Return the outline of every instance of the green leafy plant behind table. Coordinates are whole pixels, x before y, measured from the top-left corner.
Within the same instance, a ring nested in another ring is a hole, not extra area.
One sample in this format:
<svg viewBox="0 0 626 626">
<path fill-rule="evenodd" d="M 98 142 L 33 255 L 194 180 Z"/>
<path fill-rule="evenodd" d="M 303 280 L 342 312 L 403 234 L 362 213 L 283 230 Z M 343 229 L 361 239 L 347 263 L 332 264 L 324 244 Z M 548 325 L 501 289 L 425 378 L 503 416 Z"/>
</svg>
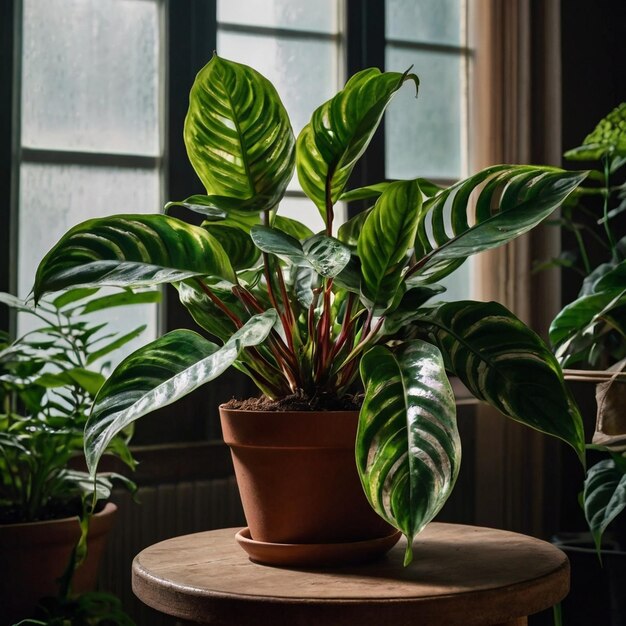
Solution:
<svg viewBox="0 0 626 626">
<path fill-rule="evenodd" d="M 166 215 L 120 215 L 87 221 L 69 230 L 40 263 L 35 282 L 36 298 L 51 290 L 80 286 L 173 284 L 197 323 L 218 340 L 216 344 L 189 330 L 174 330 L 136 352 L 118 366 L 97 396 L 86 430 L 86 454 L 92 472 L 115 435 L 139 418 L 201 386 L 232 366 L 246 373 L 269 399 L 295 397 L 316 406 L 347 395 L 358 384 L 365 391 L 355 454 L 364 489 L 374 509 L 408 537 L 407 563 L 411 557 L 411 540 L 438 511 L 450 493 L 459 469 L 460 446 L 448 373 L 458 376 L 477 397 L 495 406 L 507 416 L 568 442 L 583 457 L 581 419 L 565 387 L 557 362 L 543 342 L 508 310 L 495 303 L 464 302 L 431 304 L 430 299 L 444 290 L 436 282 L 455 271 L 470 255 L 504 244 L 535 226 L 565 200 L 586 175 L 548 167 L 505 165 L 490 167 L 444 190 L 423 179 L 382 182 L 347 192 L 349 177 L 380 123 L 388 103 L 402 87 L 417 90 L 419 79 L 413 74 L 366 69 L 354 75 L 337 95 L 319 107 L 295 141 L 286 111 L 271 83 L 251 68 L 215 56 L 197 75 L 183 132 L 189 157 L 207 192 L 173 203 L 205 216 L 200 227 Z M 296 167 L 301 186 L 324 220 L 324 230 L 315 234 L 300 222 L 280 215 L 280 202 Z M 371 208 L 336 229 L 334 216 L 337 201 L 369 199 Z M 390 339 L 404 326 L 413 325 L 415 339 L 401 344 Z"/>
<path fill-rule="evenodd" d="M 607 457 L 591 467 L 586 477 L 582 499 L 586 517 L 596 545 L 600 550 L 603 532 L 626 508 L 626 420 L 624 411 L 626 397 L 626 236 L 620 236 L 616 222 L 626 209 L 626 103 L 622 103 L 607 115 L 584 140 L 582 145 L 565 153 L 565 158 L 575 161 L 595 162 L 599 167 L 592 171 L 586 184 L 578 188 L 565 205 L 558 223 L 573 233 L 578 249 L 565 251 L 556 262 L 584 278 L 577 298 L 562 309 L 553 321 L 550 330 L 550 339 L 560 363 L 567 368 L 575 368 L 569 376 L 599 382 L 596 392 L 598 408 L 597 427 L 592 446 L 607 453 Z M 588 249 L 593 246 L 601 251 L 599 263 L 595 263 Z"/>
</svg>

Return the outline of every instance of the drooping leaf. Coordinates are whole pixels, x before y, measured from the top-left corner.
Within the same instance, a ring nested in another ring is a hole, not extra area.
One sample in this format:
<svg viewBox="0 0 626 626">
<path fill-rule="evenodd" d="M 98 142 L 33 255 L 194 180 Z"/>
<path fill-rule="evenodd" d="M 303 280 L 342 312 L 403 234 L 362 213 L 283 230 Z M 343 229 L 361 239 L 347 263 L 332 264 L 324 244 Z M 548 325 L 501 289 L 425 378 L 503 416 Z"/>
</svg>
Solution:
<svg viewBox="0 0 626 626">
<path fill-rule="evenodd" d="M 56 308 L 60 310 L 68 305 L 86 298 L 97 293 L 98 289 L 96 288 L 79 288 L 77 289 L 67 290 L 52 301 L 52 305 Z"/>
<path fill-rule="evenodd" d="M 184 138 L 189 158 L 213 205 L 223 209 L 236 209 L 256 212 L 268 210 L 276 206 L 282 197 L 293 174 L 295 157 L 294 150 L 294 138 L 288 116 L 274 87 L 266 78 L 248 66 L 226 60 L 214 55 L 210 62 L 198 73 L 190 94 L 190 103 L 184 126 Z"/>
<path fill-rule="evenodd" d="M 366 219 L 357 244 L 357 253 L 361 261 L 362 280 L 361 289 L 363 296 L 374 305 L 386 306 L 393 300 L 401 281 L 401 273 L 408 260 L 408 255 L 414 240 L 422 203 L 422 197 L 418 184 L 414 181 L 397 181 L 387 187 Z"/>
<path fill-rule="evenodd" d="M 347 82 L 343 90 L 316 110 L 311 119 L 298 136 L 296 152 L 298 177 L 303 189 L 316 205 L 325 221 L 327 190 L 330 201 L 334 204 L 340 197 L 355 165 L 369 144 L 393 95 L 398 91 L 405 81 L 412 80 L 417 88 L 419 81 L 416 75 L 407 73 L 383 72 L 373 67 L 357 73 Z"/>
<path fill-rule="evenodd" d="M 437 295 L 446 291 L 445 287 L 436 284 L 432 285 L 420 285 L 399 290 L 396 300 L 385 314 L 381 334 L 388 335 L 397 333 L 408 324 L 418 318 L 423 314 L 421 308 L 428 300 Z"/>
<path fill-rule="evenodd" d="M 383 182 L 351 190 L 342 194 L 339 200 L 347 202 L 361 200 L 378 198 L 384 191 L 392 181 Z M 414 179 L 418 184 L 422 193 L 426 198 L 434 196 L 442 190 L 442 187 L 424 178 Z"/>
<path fill-rule="evenodd" d="M 81 312 L 85 314 L 116 307 L 142 304 L 159 303 L 161 300 L 161 292 L 156 290 L 134 292 L 126 290 L 120 293 L 111 294 L 90 300 L 85 305 Z"/>
<path fill-rule="evenodd" d="M 173 331 L 144 346 L 128 357 L 116 368 L 98 394 L 85 429 L 85 454 L 90 474 L 95 474 L 99 460 L 112 438 L 139 418 L 157 409 L 172 403 L 209 381 L 217 377 L 233 364 L 243 348 L 257 345 L 264 341 L 275 323 L 278 316 L 273 309 L 253 317 L 228 340 L 221 348 L 192 331 L 184 330 Z"/>
<path fill-rule="evenodd" d="M 492 405 L 505 415 L 537 430 L 558 437 L 571 445 L 583 461 L 584 457 L 584 435 L 580 413 L 563 379 L 563 375 L 555 357 L 539 336 L 527 327 L 506 308 L 495 302 L 461 301 L 441 304 L 431 308 L 424 308 L 417 325 L 441 350 L 448 370 L 457 375 L 474 396 Z"/>
<path fill-rule="evenodd" d="M 415 275 L 428 282 L 438 281 L 453 271 L 468 257 L 479 252 L 499 246 L 528 231 L 554 211 L 583 180 L 587 173 L 565 171 L 549 167 L 510 165 L 500 165 L 488 168 L 442 191 L 425 202 L 418 227 L 415 243 L 415 254 L 418 261 Z M 474 192 L 478 193 L 474 211 L 471 200 Z"/>
<path fill-rule="evenodd" d="M 626 467 L 623 460 L 619 465 L 614 459 L 604 459 L 589 469 L 585 481 L 583 495 L 583 502 L 585 515 L 595 543 L 597 551 L 601 549 L 602 535 L 608 526 L 626 507 Z"/>
<path fill-rule="evenodd" d="M 412 559 L 412 540 L 439 511 L 450 494 L 459 471 L 461 448 L 456 422 L 455 400 L 439 351 L 431 344 L 418 340 L 403 345 L 399 350 L 393 351 L 378 345 L 366 353 L 361 362 L 361 374 L 365 388 L 365 399 L 360 413 L 356 447 L 357 468 L 367 497 L 376 512 L 406 535 L 408 541 L 405 565 Z"/>
<path fill-rule="evenodd" d="M 38 268 L 35 281 L 34 293 L 37 300 L 43 293 L 73 286 L 104 286 L 138 287 L 182 280 L 194 276 L 217 275 L 234 281 L 234 272 L 226 254 L 217 240 L 204 229 L 164 215 L 118 215 L 109 217 L 88 220 L 69 230 L 43 259 Z"/>
</svg>

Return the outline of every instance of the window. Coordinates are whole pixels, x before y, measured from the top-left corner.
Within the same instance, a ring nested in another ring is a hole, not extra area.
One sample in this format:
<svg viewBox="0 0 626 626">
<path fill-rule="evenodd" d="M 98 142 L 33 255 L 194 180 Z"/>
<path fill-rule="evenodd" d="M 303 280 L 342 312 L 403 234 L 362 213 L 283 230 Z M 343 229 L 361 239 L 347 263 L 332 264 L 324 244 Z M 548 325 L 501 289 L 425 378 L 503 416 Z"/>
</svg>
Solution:
<svg viewBox="0 0 626 626">
<path fill-rule="evenodd" d="M 108 214 L 130 212 L 153 212 L 162 206 L 162 122 L 161 3 L 156 0 L 24 0 L 21 4 L 21 69 L 19 82 L 21 95 L 18 111 L 20 132 L 17 141 L 17 293 L 24 299 L 30 292 L 38 262 L 66 230 L 83 220 Z M 127 347 L 129 352 L 156 335 L 156 306 L 140 305 L 131 317 L 122 309 L 107 310 L 107 318 L 120 330 L 131 331 L 142 319 L 148 326 L 143 336 Z M 26 319 L 18 319 L 18 332 L 26 330 Z"/>
<path fill-rule="evenodd" d="M 0 94 L 0 173 L 1 212 L 8 229 L 0 230 L 0 289 L 15 290 L 24 297 L 31 288 L 36 265 L 50 246 L 73 224 L 93 216 L 127 212 L 155 212 L 168 199 L 179 200 L 203 190 L 187 159 L 181 133 L 193 77 L 217 49 L 219 55 L 254 66 L 274 83 L 290 115 L 296 135 L 317 106 L 332 96 L 351 73 L 373 66 L 402 72 L 412 65 L 422 82 L 418 101 L 407 85 L 392 104 L 385 121 L 352 176 L 351 188 L 389 178 L 424 176 L 446 184 L 467 173 L 466 74 L 471 54 L 466 43 L 465 0 L 181 0 L 10 0 L 0 4 L 2 37 L 0 80 L 15 87 Z M 254 393 L 252 386 L 230 374 L 201 390 L 201 402 L 196 397 L 172 407 L 176 420 L 154 418 L 146 428 L 140 423 L 136 441 L 146 443 L 216 438 L 216 404 L 230 396 Z M 294 176 L 281 210 L 318 228 L 322 222 Z M 193 324 L 171 289 L 159 313 L 161 330 Z M 149 322 L 149 330 L 138 341 L 147 342 L 157 331 L 157 308 L 148 307 L 130 316 L 121 312 L 119 324 Z M 468 296 L 469 264 L 465 274 L 448 286 L 454 297 Z M 0 310 L 0 327 L 7 327 L 5 312 Z M 189 219 L 183 208 L 172 213 Z"/>
</svg>

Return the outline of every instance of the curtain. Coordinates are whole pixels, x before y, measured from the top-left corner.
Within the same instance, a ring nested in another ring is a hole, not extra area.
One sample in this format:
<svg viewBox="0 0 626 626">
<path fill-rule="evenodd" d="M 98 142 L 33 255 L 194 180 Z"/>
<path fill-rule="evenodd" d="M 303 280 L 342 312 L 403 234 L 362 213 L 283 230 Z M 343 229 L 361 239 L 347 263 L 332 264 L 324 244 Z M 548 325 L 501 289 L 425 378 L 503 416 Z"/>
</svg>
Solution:
<svg viewBox="0 0 626 626">
<path fill-rule="evenodd" d="M 560 0 L 470 0 L 471 45 L 475 56 L 471 78 L 470 140 L 473 171 L 498 163 L 531 163 L 560 165 L 561 158 Z M 475 518 L 477 523 L 543 536 L 555 531 L 558 503 L 557 475 L 559 443 L 504 418 L 494 409 L 481 405 L 477 411 L 475 476 L 476 486 Z M 550 321 L 559 308 L 560 298 L 558 271 L 532 272 L 533 262 L 552 257 L 560 249 L 558 228 L 543 225 L 506 246 L 479 255 L 476 266 L 477 299 L 498 300 L 545 338 Z"/>
</svg>

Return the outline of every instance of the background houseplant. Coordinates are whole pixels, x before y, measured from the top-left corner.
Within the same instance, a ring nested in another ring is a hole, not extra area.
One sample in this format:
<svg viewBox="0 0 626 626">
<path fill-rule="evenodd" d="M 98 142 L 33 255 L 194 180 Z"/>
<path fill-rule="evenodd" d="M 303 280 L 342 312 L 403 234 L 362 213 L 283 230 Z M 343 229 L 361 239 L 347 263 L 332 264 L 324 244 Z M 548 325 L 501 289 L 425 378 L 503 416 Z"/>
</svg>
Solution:
<svg viewBox="0 0 626 626">
<path fill-rule="evenodd" d="M 595 166 L 584 186 L 579 187 L 564 206 L 559 223 L 574 234 L 578 249 L 563 253 L 557 262 L 584 278 L 578 297 L 563 308 L 551 325 L 550 338 L 559 359 L 566 370 L 568 379 L 595 384 L 597 410 L 596 427 L 592 445 L 594 464 L 589 468 L 580 498 L 593 541 L 583 533 L 557 537 L 571 559 L 573 594 L 565 601 L 564 610 L 568 622 L 584 624 L 592 617 L 613 624 L 622 624 L 626 618 L 626 608 L 623 591 L 626 578 L 626 468 L 626 385 L 624 371 L 626 364 L 626 237 L 619 235 L 619 221 L 626 207 L 626 183 L 624 179 L 626 160 L 626 103 L 622 103 L 605 117 L 584 140 L 582 145 L 565 153 L 569 160 L 591 162 Z M 605 566 L 601 570 L 592 553 L 593 543 Z M 612 531 L 610 540 L 603 543 L 603 535 L 609 527 Z"/>
<path fill-rule="evenodd" d="M 92 479 L 86 472 L 78 469 L 83 452 L 83 434 L 89 407 L 104 380 L 105 359 L 143 331 L 143 326 L 123 336 L 109 331 L 107 324 L 92 320 L 89 314 L 115 306 L 155 300 L 160 294 L 152 292 L 97 295 L 94 288 L 69 291 L 34 308 L 9 294 L 0 294 L 0 302 L 31 318 L 34 328 L 11 342 L 6 336 L 0 348 L 0 536 L 0 570 L 5 581 L 2 594 L 3 620 L 33 615 L 34 604 L 42 594 L 56 594 L 61 603 L 69 604 L 75 572 L 86 557 L 87 541 L 97 554 L 104 546 L 104 534 L 110 527 L 115 507 L 111 504 L 100 514 L 111 490 L 111 479 L 116 478 L 131 486 L 127 479 L 116 475 L 99 475 Z M 133 468 L 134 462 L 127 446 L 130 431 L 116 435 L 109 450 Z M 75 591 L 83 591 L 95 582 L 96 563 L 91 559 L 80 568 Z M 89 533 L 92 516 L 97 513 L 96 518 Z M 45 542 L 55 542 L 48 550 Z"/>
<path fill-rule="evenodd" d="M 214 57 L 196 77 L 185 126 L 185 137 L 189 158 L 208 192 L 176 203 L 206 217 L 201 227 L 164 215 L 121 215 L 84 222 L 69 231 L 40 263 L 35 282 L 35 296 L 72 286 L 175 284 L 182 301 L 200 325 L 223 343 L 221 347 L 188 330 L 172 331 L 124 360 L 98 394 L 86 429 L 86 456 L 92 472 L 115 435 L 138 418 L 177 399 L 234 366 L 249 375 L 268 399 L 293 397 L 309 407 L 330 407 L 362 380 L 365 391 L 356 446 L 358 470 L 371 506 L 408 537 L 407 563 L 411 557 L 411 539 L 441 509 L 458 473 L 460 451 L 452 393 L 445 370 L 456 374 L 477 397 L 492 404 L 509 417 L 567 441 L 583 457 L 581 418 L 563 382 L 559 367 L 547 346 L 506 309 L 495 303 L 462 302 L 427 305 L 427 300 L 444 290 L 435 282 L 454 271 L 469 255 L 501 245 L 532 228 L 554 210 L 585 176 L 548 167 L 494 166 L 444 190 L 422 179 L 381 183 L 345 193 L 352 169 L 367 147 L 391 98 L 407 82 L 419 83 L 415 75 L 366 69 L 352 77 L 341 92 L 317 109 L 295 142 L 287 114 L 271 84 L 251 68 Z M 315 234 L 298 222 L 276 214 L 296 164 L 300 183 L 324 219 L 325 231 Z M 333 223 L 336 202 L 370 198 L 374 206 L 334 231 Z M 394 335 L 410 323 L 414 339 L 398 343 Z"/>
</svg>

